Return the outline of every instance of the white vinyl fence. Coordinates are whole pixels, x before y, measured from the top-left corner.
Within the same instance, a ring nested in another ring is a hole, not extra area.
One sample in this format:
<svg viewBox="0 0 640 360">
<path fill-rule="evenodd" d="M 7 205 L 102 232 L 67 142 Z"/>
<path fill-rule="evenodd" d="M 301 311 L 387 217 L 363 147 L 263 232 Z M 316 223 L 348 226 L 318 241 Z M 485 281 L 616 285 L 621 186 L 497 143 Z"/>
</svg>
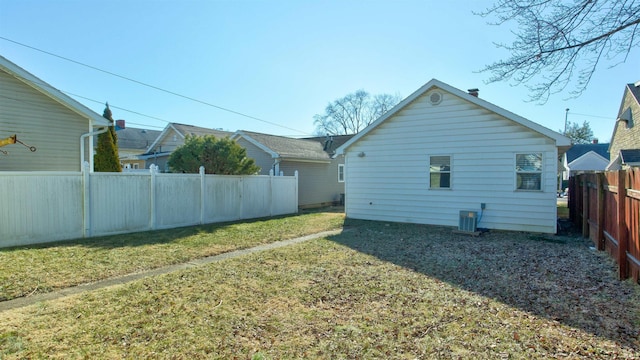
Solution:
<svg viewBox="0 0 640 360">
<path fill-rule="evenodd" d="M 298 206 L 298 177 L 294 176 L 243 176 L 205 175 L 202 168 L 200 174 L 162 174 L 154 170 L 144 173 L 91 173 L 86 170 L 82 172 L 0 172 L 0 247 L 24 245 L 70 239 L 177 227 L 296 213 Z"/>
</svg>

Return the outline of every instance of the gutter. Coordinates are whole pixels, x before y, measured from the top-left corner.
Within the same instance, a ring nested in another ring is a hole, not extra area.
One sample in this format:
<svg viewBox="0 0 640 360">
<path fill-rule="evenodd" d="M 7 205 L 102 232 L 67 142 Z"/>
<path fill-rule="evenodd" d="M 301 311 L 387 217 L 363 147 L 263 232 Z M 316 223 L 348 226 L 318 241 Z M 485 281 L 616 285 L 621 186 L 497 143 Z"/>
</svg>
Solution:
<svg viewBox="0 0 640 360">
<path fill-rule="evenodd" d="M 84 156 L 85 156 L 84 141 L 86 138 L 104 133 L 108 130 L 108 126 L 107 126 L 97 131 L 86 133 L 81 135 L 80 138 L 80 144 L 81 162 L 80 166 L 81 170 L 84 169 L 84 165 L 85 161 Z M 90 160 L 90 172 L 93 172 L 93 162 L 94 161 Z"/>
</svg>

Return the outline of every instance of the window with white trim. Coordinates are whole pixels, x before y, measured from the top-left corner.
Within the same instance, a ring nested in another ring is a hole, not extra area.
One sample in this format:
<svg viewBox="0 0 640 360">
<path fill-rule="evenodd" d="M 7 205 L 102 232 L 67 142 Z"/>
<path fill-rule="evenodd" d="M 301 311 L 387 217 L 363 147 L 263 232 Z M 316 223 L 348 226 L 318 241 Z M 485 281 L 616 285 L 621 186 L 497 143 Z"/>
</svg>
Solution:
<svg viewBox="0 0 640 360">
<path fill-rule="evenodd" d="M 516 190 L 527 190 L 538 191 L 542 190 L 543 157 L 542 153 L 518 153 L 516 156 L 515 170 L 516 174 Z"/>
<path fill-rule="evenodd" d="M 338 164 L 338 182 L 344 182 L 344 164 Z"/>
<path fill-rule="evenodd" d="M 429 169 L 430 175 L 430 189 L 451 189 L 451 156 L 437 155 L 439 156 L 430 156 L 430 165 Z"/>
</svg>

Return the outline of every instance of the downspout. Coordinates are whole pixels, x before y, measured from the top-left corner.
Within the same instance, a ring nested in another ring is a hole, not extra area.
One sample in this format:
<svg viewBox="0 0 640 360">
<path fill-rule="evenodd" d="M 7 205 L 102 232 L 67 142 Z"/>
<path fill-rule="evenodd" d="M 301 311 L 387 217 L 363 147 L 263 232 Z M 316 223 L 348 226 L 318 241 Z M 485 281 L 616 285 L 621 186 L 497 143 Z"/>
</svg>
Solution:
<svg viewBox="0 0 640 360">
<path fill-rule="evenodd" d="M 81 162 L 80 164 L 82 169 L 85 161 L 84 158 L 85 155 L 84 142 L 87 137 L 98 135 L 107 131 L 108 131 L 108 126 L 97 131 L 86 133 L 81 135 L 80 140 L 80 144 Z M 93 173 L 93 159 L 92 156 L 89 162 L 90 164 L 89 170 Z"/>
<path fill-rule="evenodd" d="M 275 176 L 280 176 L 279 164 L 281 160 L 281 158 L 279 157 L 277 158 L 275 158 L 274 163 L 272 167 L 274 175 Z"/>
</svg>

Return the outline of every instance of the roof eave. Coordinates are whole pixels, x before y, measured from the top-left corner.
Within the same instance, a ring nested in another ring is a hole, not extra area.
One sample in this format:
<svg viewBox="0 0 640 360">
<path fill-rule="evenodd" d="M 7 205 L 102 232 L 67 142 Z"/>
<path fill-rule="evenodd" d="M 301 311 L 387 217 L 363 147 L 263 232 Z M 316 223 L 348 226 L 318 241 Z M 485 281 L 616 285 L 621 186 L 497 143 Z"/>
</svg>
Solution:
<svg viewBox="0 0 640 360">
<path fill-rule="evenodd" d="M 111 122 L 59 90 L 5 58 L 0 55 L 0 67 L 20 80 L 27 85 L 35 89 L 81 116 L 89 119 L 92 127 L 97 127 L 110 126 Z"/>
</svg>

